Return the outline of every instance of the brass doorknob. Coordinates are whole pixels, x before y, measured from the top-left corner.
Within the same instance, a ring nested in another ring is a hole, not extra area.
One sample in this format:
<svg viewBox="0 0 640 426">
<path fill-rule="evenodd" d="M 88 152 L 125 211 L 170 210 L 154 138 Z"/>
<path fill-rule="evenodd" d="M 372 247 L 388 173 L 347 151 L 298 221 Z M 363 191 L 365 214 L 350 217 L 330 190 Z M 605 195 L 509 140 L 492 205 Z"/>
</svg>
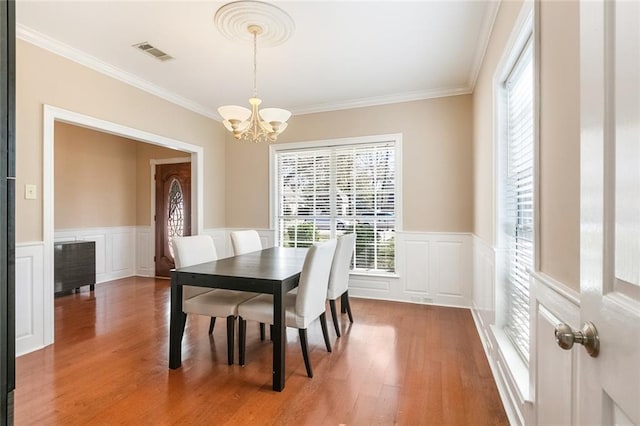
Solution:
<svg viewBox="0 0 640 426">
<path fill-rule="evenodd" d="M 563 349 L 568 350 L 572 348 L 575 343 L 582 344 L 585 348 L 588 354 L 593 357 L 597 357 L 599 353 L 599 339 L 597 330 L 594 324 L 590 322 L 586 322 L 583 326 L 582 330 L 578 331 L 574 331 L 569 325 L 562 323 L 555 326 L 555 338 L 558 345 Z"/>
</svg>

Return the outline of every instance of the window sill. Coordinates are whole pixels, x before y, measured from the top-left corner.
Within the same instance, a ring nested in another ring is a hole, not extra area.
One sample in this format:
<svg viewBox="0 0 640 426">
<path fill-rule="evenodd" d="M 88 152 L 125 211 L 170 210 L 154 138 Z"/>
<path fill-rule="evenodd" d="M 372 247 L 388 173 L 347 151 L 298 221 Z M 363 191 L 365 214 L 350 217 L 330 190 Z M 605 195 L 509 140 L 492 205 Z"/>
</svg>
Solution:
<svg viewBox="0 0 640 426">
<path fill-rule="evenodd" d="M 506 373 L 511 377 L 507 378 L 514 384 L 518 392 L 519 399 L 523 402 L 532 402 L 529 384 L 529 368 L 519 355 L 511 342 L 502 329 L 495 325 L 491 325 L 491 329 L 497 344 L 497 348 L 500 356 L 506 365 L 507 369 Z"/>
</svg>

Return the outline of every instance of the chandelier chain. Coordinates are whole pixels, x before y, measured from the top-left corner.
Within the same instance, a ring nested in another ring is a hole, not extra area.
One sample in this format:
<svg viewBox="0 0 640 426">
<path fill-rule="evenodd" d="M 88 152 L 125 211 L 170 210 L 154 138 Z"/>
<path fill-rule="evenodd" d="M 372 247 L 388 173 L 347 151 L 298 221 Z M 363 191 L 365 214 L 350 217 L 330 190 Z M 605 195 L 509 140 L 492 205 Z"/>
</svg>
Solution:
<svg viewBox="0 0 640 426">
<path fill-rule="evenodd" d="M 255 30 L 253 33 L 253 97 L 256 98 L 258 97 L 257 86 L 257 33 Z"/>
</svg>

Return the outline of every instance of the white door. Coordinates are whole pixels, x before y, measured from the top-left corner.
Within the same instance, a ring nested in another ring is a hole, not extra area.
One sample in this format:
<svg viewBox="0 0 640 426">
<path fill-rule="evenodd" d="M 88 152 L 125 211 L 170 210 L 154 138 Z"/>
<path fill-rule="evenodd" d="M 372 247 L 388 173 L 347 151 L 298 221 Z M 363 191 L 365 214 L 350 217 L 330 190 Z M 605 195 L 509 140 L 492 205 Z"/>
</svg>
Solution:
<svg viewBox="0 0 640 426">
<path fill-rule="evenodd" d="M 600 342 L 600 354 L 592 358 L 578 345 L 572 350 L 579 350 L 577 370 L 578 384 L 577 424 L 640 424 L 640 2 L 633 0 L 614 1 L 586 0 L 581 3 L 581 263 L 581 323 L 592 322 L 597 329 Z"/>
</svg>

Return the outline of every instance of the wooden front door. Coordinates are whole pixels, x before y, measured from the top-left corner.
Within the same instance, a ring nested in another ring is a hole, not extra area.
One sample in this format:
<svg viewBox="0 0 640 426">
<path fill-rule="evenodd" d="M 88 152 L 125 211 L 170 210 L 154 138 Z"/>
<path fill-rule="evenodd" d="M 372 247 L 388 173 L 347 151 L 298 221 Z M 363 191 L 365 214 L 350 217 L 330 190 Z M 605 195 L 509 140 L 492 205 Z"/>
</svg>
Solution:
<svg viewBox="0 0 640 426">
<path fill-rule="evenodd" d="M 155 275 L 161 277 L 170 277 L 170 269 L 174 268 L 174 260 L 171 245 L 172 237 L 191 235 L 191 163 L 187 163 L 161 164 L 156 166 L 155 180 L 156 184 L 155 223 Z"/>
</svg>

